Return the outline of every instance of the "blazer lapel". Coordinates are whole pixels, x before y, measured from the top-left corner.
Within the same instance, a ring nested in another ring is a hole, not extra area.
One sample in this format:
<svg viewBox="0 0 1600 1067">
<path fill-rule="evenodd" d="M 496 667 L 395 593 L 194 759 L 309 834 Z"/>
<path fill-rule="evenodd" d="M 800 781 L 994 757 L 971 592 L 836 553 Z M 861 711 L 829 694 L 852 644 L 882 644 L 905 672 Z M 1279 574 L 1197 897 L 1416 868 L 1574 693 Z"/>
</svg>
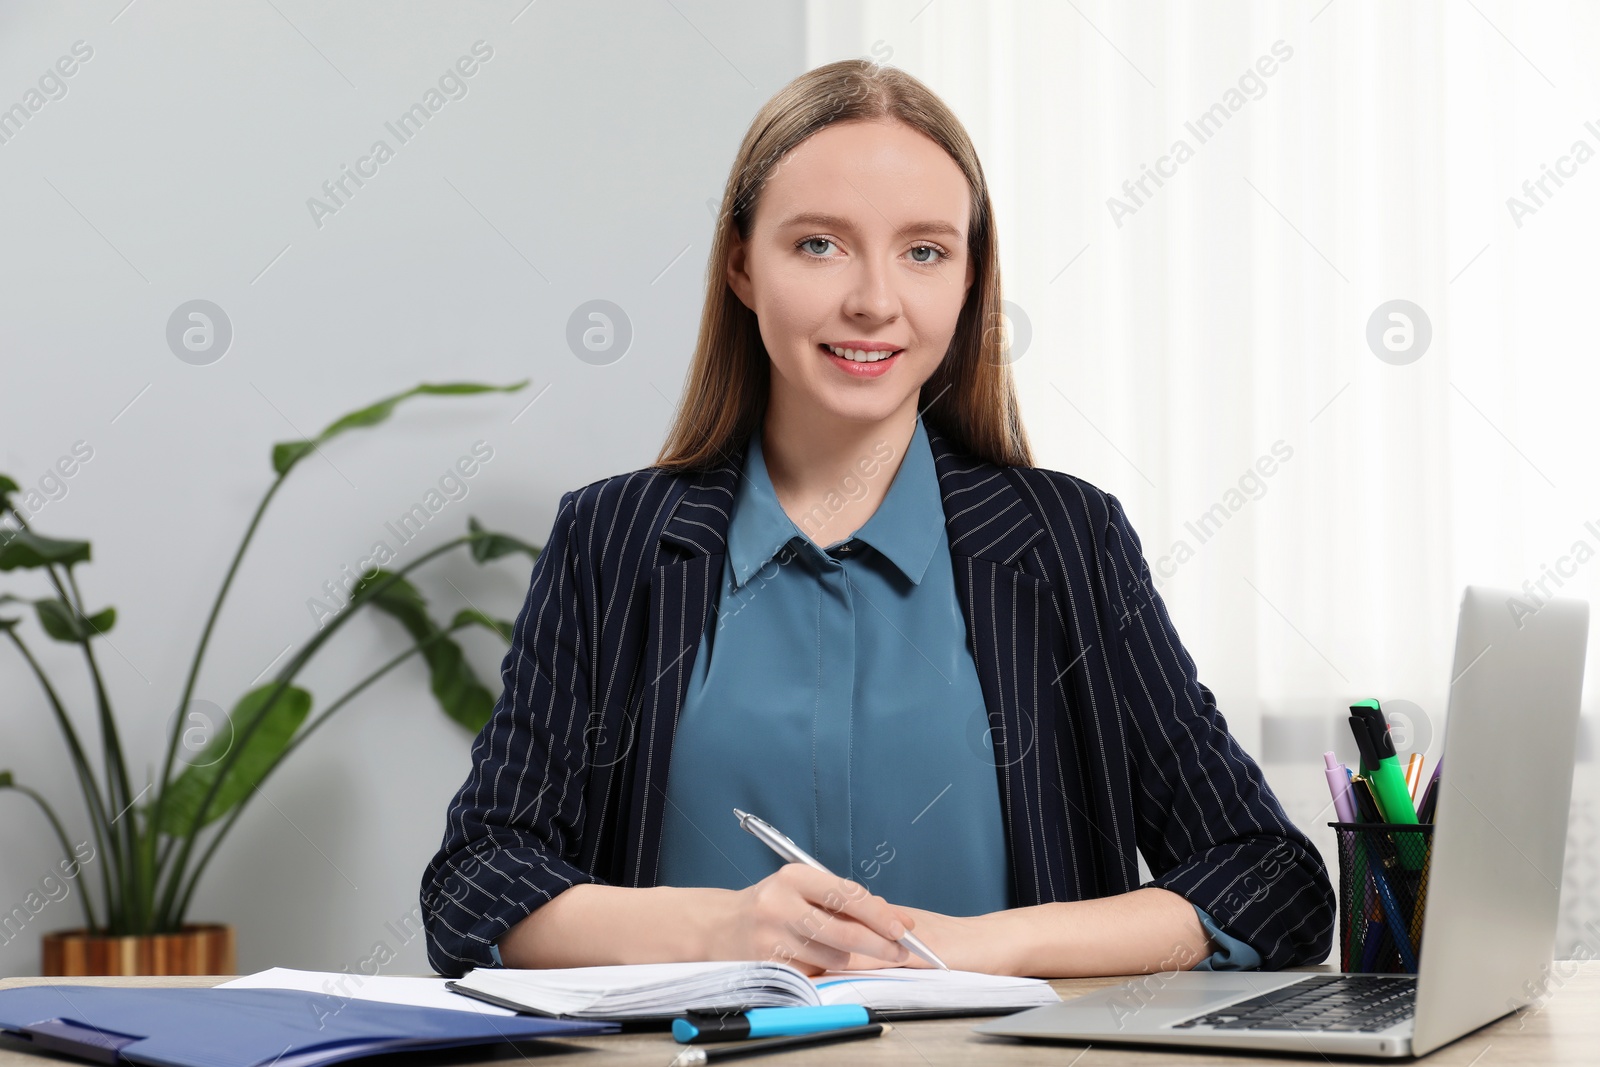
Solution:
<svg viewBox="0 0 1600 1067">
<path fill-rule="evenodd" d="M 927 428 L 941 488 L 950 553 L 958 594 L 990 721 L 991 754 L 998 773 L 1017 907 L 1078 897 L 1080 884 L 1068 842 L 1062 841 L 1062 815 L 1068 787 L 1061 761 L 1057 725 L 1065 720 L 1060 680 L 1067 664 L 1056 664 L 1058 650 L 1064 648 L 1052 586 L 1033 547 L 1047 532 L 1005 469 L 956 451 L 945 437 Z"/>
<path fill-rule="evenodd" d="M 1048 578 L 1037 572 L 1037 553 L 1027 551 L 1046 532 L 1004 469 L 956 451 L 943 436 L 926 426 L 939 481 L 957 589 L 988 712 L 1018 907 L 1078 896 L 1070 887 L 1083 885 L 1066 867 L 1072 861 L 1061 838 L 1061 797 L 1065 789 L 1055 729 L 1059 679 L 1066 665 L 1054 665 L 1054 652 L 1063 647 Z M 698 646 L 720 590 L 729 519 L 746 449 L 743 443 L 723 466 L 686 477 L 661 532 L 657 563 L 651 575 L 648 626 L 635 745 L 625 871 L 631 886 L 655 886 L 672 740 Z"/>
<path fill-rule="evenodd" d="M 698 646 L 720 589 L 728 525 L 738 480 L 742 475 L 745 448 L 742 444 L 724 465 L 686 477 L 661 532 L 656 565 L 651 572 L 640 700 L 632 710 L 639 718 L 633 732 L 635 746 L 624 869 L 630 886 L 655 886 L 672 742 Z"/>
</svg>

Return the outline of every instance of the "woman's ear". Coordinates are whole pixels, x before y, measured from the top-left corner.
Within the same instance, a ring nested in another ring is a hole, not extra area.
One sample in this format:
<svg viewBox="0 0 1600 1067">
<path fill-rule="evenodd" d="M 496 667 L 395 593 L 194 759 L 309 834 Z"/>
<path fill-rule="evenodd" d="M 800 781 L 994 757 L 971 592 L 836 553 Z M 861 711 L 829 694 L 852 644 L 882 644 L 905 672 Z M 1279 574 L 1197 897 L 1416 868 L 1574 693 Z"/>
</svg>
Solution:
<svg viewBox="0 0 1600 1067">
<path fill-rule="evenodd" d="M 753 312 L 754 308 L 753 288 L 748 270 L 747 245 L 735 227 L 731 232 L 728 257 L 725 269 L 725 277 L 728 285 L 743 304 Z"/>
</svg>

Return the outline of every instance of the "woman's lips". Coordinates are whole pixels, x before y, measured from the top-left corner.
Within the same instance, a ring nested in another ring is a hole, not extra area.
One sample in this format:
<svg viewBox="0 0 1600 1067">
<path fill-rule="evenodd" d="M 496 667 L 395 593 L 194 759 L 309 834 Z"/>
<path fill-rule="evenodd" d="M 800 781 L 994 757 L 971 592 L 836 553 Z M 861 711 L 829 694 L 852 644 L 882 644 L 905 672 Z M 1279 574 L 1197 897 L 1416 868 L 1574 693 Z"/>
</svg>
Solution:
<svg viewBox="0 0 1600 1067">
<path fill-rule="evenodd" d="M 866 363 L 854 361 L 835 355 L 823 344 L 819 343 L 818 348 L 835 366 L 845 373 L 858 378 L 875 378 L 887 373 L 897 362 L 904 350 L 898 350 L 892 355 L 874 362 Z"/>
</svg>

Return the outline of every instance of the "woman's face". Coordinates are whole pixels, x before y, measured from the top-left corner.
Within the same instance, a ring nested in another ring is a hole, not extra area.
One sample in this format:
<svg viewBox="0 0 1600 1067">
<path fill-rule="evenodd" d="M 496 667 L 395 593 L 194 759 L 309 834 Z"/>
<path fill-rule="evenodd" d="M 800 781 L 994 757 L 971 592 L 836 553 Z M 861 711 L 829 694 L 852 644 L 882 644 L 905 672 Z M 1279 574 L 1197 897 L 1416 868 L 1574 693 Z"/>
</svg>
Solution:
<svg viewBox="0 0 1600 1067">
<path fill-rule="evenodd" d="M 773 368 L 770 406 L 795 415 L 877 423 L 917 405 L 920 386 L 933 374 L 947 349 L 975 272 L 966 246 L 971 194 L 959 167 L 935 141 L 899 122 L 853 121 L 833 124 L 808 138 L 775 166 L 759 195 L 748 241 L 735 240 L 727 270 L 728 285 L 755 314 Z M 833 355 L 829 348 L 875 348 L 868 356 L 893 355 L 871 364 Z"/>
</svg>

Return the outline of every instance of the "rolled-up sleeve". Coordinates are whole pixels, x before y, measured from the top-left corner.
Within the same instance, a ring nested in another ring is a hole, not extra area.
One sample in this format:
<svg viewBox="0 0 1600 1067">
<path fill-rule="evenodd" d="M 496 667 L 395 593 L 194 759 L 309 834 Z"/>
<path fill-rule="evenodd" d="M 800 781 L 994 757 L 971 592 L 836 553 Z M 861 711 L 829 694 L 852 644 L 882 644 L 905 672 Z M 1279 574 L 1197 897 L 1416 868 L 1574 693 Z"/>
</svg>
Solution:
<svg viewBox="0 0 1600 1067">
<path fill-rule="evenodd" d="M 1195 907 L 1196 913 L 1211 941 L 1217 946 L 1216 950 L 1196 963 L 1192 969 L 1197 970 L 1229 971 L 1259 969 L 1262 958 L 1252 947 L 1224 932 L 1216 924 L 1214 919 L 1202 909 Z"/>
<path fill-rule="evenodd" d="M 1108 494 L 1110 509 L 1105 545 L 1106 590 L 1115 620 L 1121 707 L 1128 725 L 1138 845 L 1154 875 L 1148 884 L 1178 893 L 1211 918 L 1220 930 L 1259 952 L 1263 970 L 1318 963 L 1328 957 L 1336 904 L 1324 861 L 1305 834 L 1291 822 L 1253 759 L 1234 740 L 1210 690 L 1198 681 L 1195 663 L 1180 641 L 1164 603 L 1156 591 L 1139 540 L 1116 497 Z"/>
<path fill-rule="evenodd" d="M 440 973 L 457 978 L 470 968 L 498 965 L 495 943 L 514 925 L 573 884 L 602 882 L 570 861 L 569 846 L 577 841 L 588 765 L 584 737 L 590 706 L 584 590 L 592 584 L 576 546 L 577 491 L 563 495 L 550 538 L 534 562 L 526 600 L 516 620 L 509 649 L 501 664 L 503 689 L 490 718 L 472 745 L 470 773 L 448 808 L 443 842 L 422 877 L 421 900 L 429 963 Z"/>
</svg>

